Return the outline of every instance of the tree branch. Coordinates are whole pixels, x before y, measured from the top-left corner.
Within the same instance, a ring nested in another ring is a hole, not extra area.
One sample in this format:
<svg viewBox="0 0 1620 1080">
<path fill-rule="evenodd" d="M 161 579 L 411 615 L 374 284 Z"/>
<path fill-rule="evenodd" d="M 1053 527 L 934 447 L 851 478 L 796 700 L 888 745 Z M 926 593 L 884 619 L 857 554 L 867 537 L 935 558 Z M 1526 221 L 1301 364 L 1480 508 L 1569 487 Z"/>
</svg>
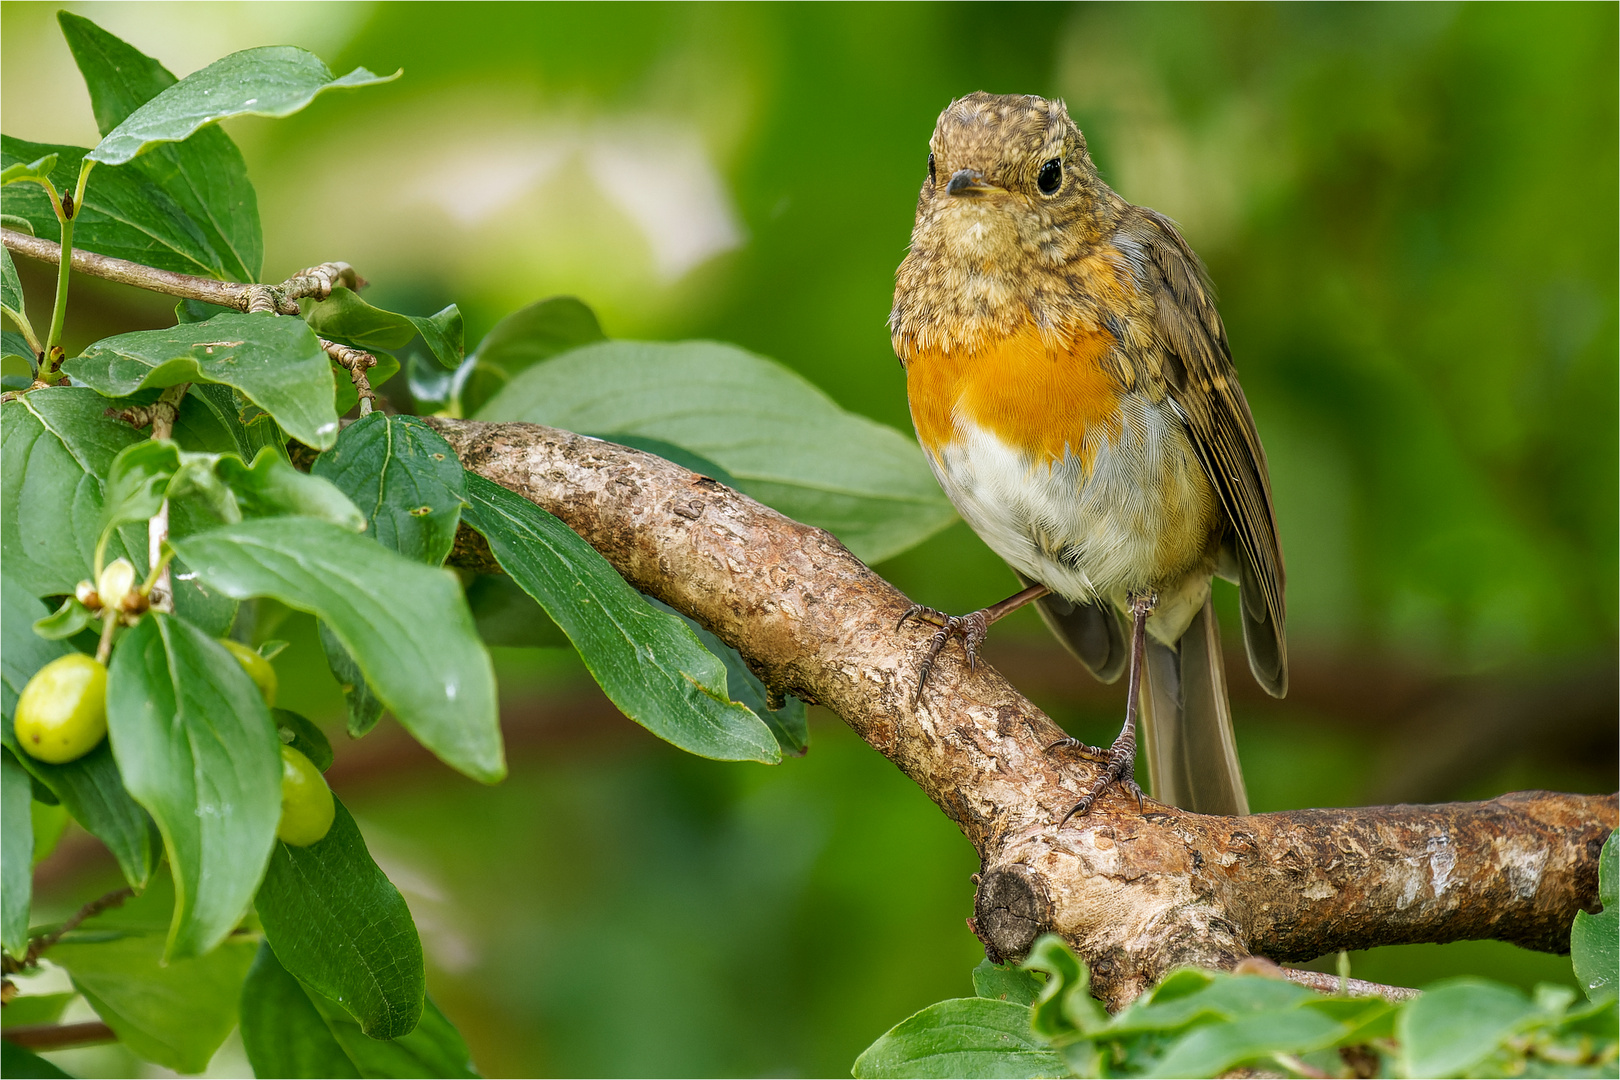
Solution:
<svg viewBox="0 0 1620 1080">
<path fill-rule="evenodd" d="M 359 290 L 365 283 L 347 263 L 328 263 L 301 271 L 278 286 L 222 282 L 211 278 L 156 269 L 141 264 L 76 249 L 72 253 L 71 268 L 75 272 L 165 294 L 244 311 L 273 311 L 285 315 L 299 315 L 298 298 L 325 299 L 336 284 Z M 60 244 L 15 230 L 0 228 L 0 239 L 10 251 L 54 265 L 61 264 Z"/>
<path fill-rule="evenodd" d="M 830 537 L 663 459 L 595 439 L 533 425 L 432 419 L 467 467 L 554 512 L 604 554 L 633 585 L 692 615 L 750 659 L 771 686 L 826 705 L 919 785 L 974 843 L 982 862 L 972 925 L 994 959 L 1019 957 L 1042 931 L 1056 930 L 1091 963 L 1097 993 L 1117 1006 L 1181 963 L 1228 968 L 1256 953 L 1282 962 L 1386 944 L 1495 938 L 1546 951 L 1565 951 L 1574 911 L 1596 906 L 1597 854 L 1617 819 L 1616 797 L 1523 793 L 1478 803 L 1297 811 L 1226 818 L 1196 815 L 1153 803 L 1140 815 L 1133 799 L 1110 792 L 1087 817 L 1056 824 L 1091 782 L 1096 766 L 1080 757 L 1046 752 L 1063 733 L 991 668 L 970 671 L 953 650 L 943 655 L 920 702 L 911 695 L 926 634 L 895 628 L 909 602 Z"/>
</svg>

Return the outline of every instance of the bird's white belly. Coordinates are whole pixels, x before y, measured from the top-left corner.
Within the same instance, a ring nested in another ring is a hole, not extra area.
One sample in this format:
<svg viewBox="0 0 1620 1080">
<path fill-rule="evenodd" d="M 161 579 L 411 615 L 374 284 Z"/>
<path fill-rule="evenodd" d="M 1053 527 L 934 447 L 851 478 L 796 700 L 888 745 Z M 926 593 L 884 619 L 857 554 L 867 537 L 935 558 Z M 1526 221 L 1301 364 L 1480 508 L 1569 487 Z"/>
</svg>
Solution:
<svg viewBox="0 0 1620 1080">
<path fill-rule="evenodd" d="M 1062 461 L 1040 460 L 959 414 L 955 418 L 956 438 L 930 459 L 941 484 L 967 522 L 987 544 L 1019 572 L 1073 601 L 1102 599 L 1121 605 L 1127 593 L 1168 589 L 1206 559 L 1215 511 L 1213 493 L 1184 427 L 1169 405 L 1130 394 L 1123 396 L 1116 432 L 1094 424 L 1081 448 L 1069 447 Z"/>
</svg>

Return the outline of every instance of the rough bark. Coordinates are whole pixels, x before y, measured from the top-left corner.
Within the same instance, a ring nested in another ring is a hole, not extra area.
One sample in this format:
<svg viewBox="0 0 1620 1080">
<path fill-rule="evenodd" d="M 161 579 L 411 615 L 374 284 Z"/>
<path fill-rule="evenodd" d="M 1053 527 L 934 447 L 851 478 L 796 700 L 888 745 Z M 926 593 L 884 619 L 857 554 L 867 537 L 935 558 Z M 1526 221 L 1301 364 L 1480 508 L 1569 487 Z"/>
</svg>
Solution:
<svg viewBox="0 0 1620 1080">
<path fill-rule="evenodd" d="M 1542 950 L 1565 951 L 1575 910 L 1596 907 L 1597 853 L 1617 819 L 1616 797 L 1525 792 L 1478 803 L 1300 811 L 1232 817 L 1203 816 L 1110 793 L 1086 816 L 1057 824 L 1088 786 L 1096 767 L 1081 754 L 1046 751 L 1064 733 L 986 664 L 971 672 L 956 649 L 944 653 L 919 701 L 914 699 L 917 666 L 930 629 L 896 626 L 909 601 L 826 533 L 784 517 L 719 483 L 642 452 L 542 426 L 432 420 L 468 468 L 536 502 L 582 534 L 635 586 L 692 615 L 748 658 L 770 685 L 829 707 L 924 790 L 974 843 L 982 863 L 972 924 L 992 958 L 1020 957 L 1042 931 L 1058 931 L 1091 964 L 1098 995 L 1118 1006 L 1181 963 L 1230 968 L 1253 954 L 1286 961 L 1387 944 L 1495 938 Z"/>
</svg>

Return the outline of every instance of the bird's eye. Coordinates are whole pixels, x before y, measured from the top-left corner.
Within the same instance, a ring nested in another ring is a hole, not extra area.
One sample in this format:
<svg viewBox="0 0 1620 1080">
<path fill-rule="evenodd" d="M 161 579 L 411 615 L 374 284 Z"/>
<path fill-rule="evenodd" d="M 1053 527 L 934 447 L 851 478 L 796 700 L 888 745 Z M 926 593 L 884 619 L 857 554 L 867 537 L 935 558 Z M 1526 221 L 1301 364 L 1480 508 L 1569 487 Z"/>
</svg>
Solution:
<svg viewBox="0 0 1620 1080">
<path fill-rule="evenodd" d="M 1062 162 L 1055 158 L 1046 162 L 1042 167 L 1037 179 L 1037 185 L 1042 193 L 1048 195 L 1055 194 L 1061 185 L 1063 176 Z"/>
<path fill-rule="evenodd" d="M 931 152 L 928 156 L 928 175 L 930 183 L 936 182 L 936 167 L 934 154 Z"/>
</svg>

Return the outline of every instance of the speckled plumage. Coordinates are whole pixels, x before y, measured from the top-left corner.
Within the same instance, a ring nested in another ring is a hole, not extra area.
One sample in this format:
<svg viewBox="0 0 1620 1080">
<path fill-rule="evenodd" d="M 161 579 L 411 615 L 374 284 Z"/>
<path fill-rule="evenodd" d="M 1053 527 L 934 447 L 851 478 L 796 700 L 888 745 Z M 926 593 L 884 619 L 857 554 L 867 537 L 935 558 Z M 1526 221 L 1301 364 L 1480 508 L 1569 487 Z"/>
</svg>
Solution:
<svg viewBox="0 0 1620 1080">
<path fill-rule="evenodd" d="M 1125 612 L 1133 595 L 1157 595 L 1146 632 L 1172 652 L 1206 607 L 1211 577 L 1218 572 L 1240 583 L 1246 643 L 1254 676 L 1273 695 L 1286 691 L 1282 565 L 1264 456 L 1202 265 L 1167 217 L 1125 201 L 1100 179 L 1080 133 L 1060 101 L 974 93 L 951 103 L 935 127 L 909 251 L 899 270 L 890 327 L 896 353 L 905 365 L 914 423 L 940 482 L 970 525 L 1023 576 L 1050 588 L 1070 606 L 1103 605 Z M 1061 162 L 1061 183 L 1043 191 L 1040 180 L 1053 161 Z M 1100 675 L 1105 666 L 1075 649 Z M 1057 627 L 1051 604 L 1043 613 Z"/>
</svg>

